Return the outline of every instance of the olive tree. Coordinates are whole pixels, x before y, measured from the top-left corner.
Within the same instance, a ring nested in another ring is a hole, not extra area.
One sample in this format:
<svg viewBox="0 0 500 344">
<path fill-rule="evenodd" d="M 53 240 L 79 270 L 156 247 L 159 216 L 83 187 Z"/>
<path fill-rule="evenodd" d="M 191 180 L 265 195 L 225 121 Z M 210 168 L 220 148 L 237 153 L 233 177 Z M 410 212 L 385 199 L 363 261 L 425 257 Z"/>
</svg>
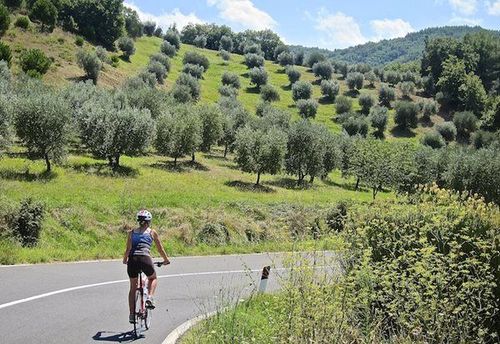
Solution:
<svg viewBox="0 0 500 344">
<path fill-rule="evenodd" d="M 323 80 L 327 80 L 331 79 L 333 72 L 333 68 L 330 62 L 328 61 L 322 61 L 315 63 L 312 67 L 313 73 L 314 71 L 315 76 Z"/>
<path fill-rule="evenodd" d="M 205 35 L 200 35 L 196 36 L 193 42 L 196 47 L 201 48 L 205 48 L 205 47 L 207 43 L 207 39 Z"/>
<path fill-rule="evenodd" d="M 368 115 L 372 106 L 374 105 L 375 101 L 369 94 L 361 94 L 358 100 L 359 104 L 361 107 L 361 113 L 367 115 Z"/>
<path fill-rule="evenodd" d="M 173 29 L 168 29 L 163 38 L 167 41 L 172 45 L 175 46 L 176 50 L 179 50 L 181 41 L 180 42 L 180 37 L 177 31 Z M 205 68 L 208 69 L 208 67 Z"/>
<path fill-rule="evenodd" d="M 260 90 L 261 85 L 266 85 L 268 80 L 268 75 L 266 71 L 263 67 L 255 67 L 250 70 L 249 74 L 250 78 L 250 82 L 256 86 L 256 88 Z"/>
<path fill-rule="evenodd" d="M 150 61 L 147 67 L 147 72 L 154 74 L 158 83 L 163 84 L 164 80 L 167 75 L 167 70 L 165 67 L 162 63 L 155 60 L 151 60 L 153 61 Z"/>
<path fill-rule="evenodd" d="M 357 91 L 361 90 L 363 88 L 364 78 L 363 74 L 362 74 L 358 72 L 352 72 L 354 73 L 349 73 L 347 76 L 346 82 L 350 90 Z"/>
<path fill-rule="evenodd" d="M 146 21 L 143 25 L 143 30 L 146 35 L 151 37 L 152 35 L 153 37 L 156 27 L 156 23 L 152 21 Z"/>
<path fill-rule="evenodd" d="M 285 133 L 277 128 L 271 128 L 267 130 L 259 129 L 253 129 L 247 126 L 239 131 L 236 136 L 236 155 L 235 160 L 241 170 L 250 173 L 256 173 L 257 177 L 255 185 L 259 185 L 261 174 L 276 174 L 281 171 L 287 147 L 287 137 Z"/>
<path fill-rule="evenodd" d="M 37 0 L 33 5 L 30 12 L 29 16 L 32 21 L 37 21 L 41 23 L 42 32 L 45 28 L 46 25 L 50 31 L 55 27 L 58 15 L 58 11 L 52 1 L 48 0 Z"/>
<path fill-rule="evenodd" d="M 387 126 L 388 118 L 388 110 L 386 107 L 375 105 L 377 106 L 372 107 L 370 111 L 370 115 L 369 115 L 372 127 L 375 129 L 374 136 L 378 138 L 384 138 L 384 132 Z"/>
<path fill-rule="evenodd" d="M 401 101 L 396 103 L 396 113 L 394 119 L 395 122 L 400 129 L 408 130 L 411 128 L 415 128 L 417 125 L 419 109 L 418 105 L 414 103 L 406 101 Z"/>
<path fill-rule="evenodd" d="M 221 80 L 222 84 L 225 85 L 231 86 L 236 89 L 239 89 L 241 85 L 240 86 L 240 82 L 238 74 L 231 72 L 227 72 L 227 71 L 223 73 Z"/>
<path fill-rule="evenodd" d="M 165 54 L 160 52 L 159 52 L 150 56 L 150 61 L 156 61 L 162 64 L 165 68 L 168 74 L 169 71 L 170 73 L 171 65 L 170 58 Z"/>
<path fill-rule="evenodd" d="M 369 125 L 367 119 L 363 116 L 356 115 L 352 114 L 347 117 L 342 123 L 342 127 L 345 133 L 350 136 L 355 136 L 366 137 L 368 133 Z"/>
<path fill-rule="evenodd" d="M 223 116 L 219 107 L 215 105 L 199 105 L 196 109 L 201 122 L 201 143 L 200 147 L 202 152 L 210 152 L 212 146 L 216 144 L 222 137 L 223 133 Z"/>
<path fill-rule="evenodd" d="M 415 84 L 411 81 L 404 81 L 399 84 L 399 87 L 403 96 L 403 98 L 409 99 L 411 95 L 414 95 L 415 93 Z"/>
<path fill-rule="evenodd" d="M 426 121 L 430 121 L 431 117 L 432 116 L 437 114 L 438 112 L 439 104 L 434 100 L 426 100 L 424 101 L 419 103 L 419 106 L 421 110 L 422 114 L 422 119 Z"/>
<path fill-rule="evenodd" d="M 395 93 L 394 89 L 385 85 L 384 85 L 380 88 L 379 93 L 379 100 L 380 104 L 386 107 L 390 108 L 391 104 L 391 102 L 395 100 Z"/>
<path fill-rule="evenodd" d="M 185 73 L 181 73 L 176 81 L 176 86 L 179 85 L 187 86 L 189 90 L 190 97 L 194 100 L 198 100 L 199 99 L 201 90 L 199 80 L 194 77 L 190 75 Z"/>
<path fill-rule="evenodd" d="M 292 66 L 287 66 L 285 70 L 286 73 L 290 83 L 290 85 L 292 85 L 300 79 L 301 75 L 300 71 L 296 68 Z"/>
<path fill-rule="evenodd" d="M 339 116 L 341 114 L 350 112 L 352 108 L 352 100 L 349 98 L 345 96 L 338 96 L 335 101 L 336 111 L 336 112 Z"/>
<path fill-rule="evenodd" d="M 78 66 L 84 70 L 87 78 L 91 80 L 96 84 L 102 67 L 102 62 L 95 52 L 90 52 L 82 50 L 77 51 L 77 62 Z"/>
<path fill-rule="evenodd" d="M 368 82 L 370 87 L 375 87 L 375 83 L 379 80 L 377 76 L 374 71 L 370 71 L 364 74 L 364 76 L 365 80 Z"/>
<path fill-rule="evenodd" d="M 294 64 L 294 57 L 292 53 L 284 51 L 277 57 L 277 60 L 281 66 L 285 67 Z"/>
<path fill-rule="evenodd" d="M 274 86 L 270 85 L 263 85 L 265 86 L 261 87 L 260 94 L 262 100 L 268 102 L 273 102 L 278 101 L 280 100 L 280 96 L 277 90 Z"/>
<path fill-rule="evenodd" d="M 26 147 L 32 157 L 45 159 L 47 173 L 51 171 L 51 160 L 59 161 L 64 157 L 66 147 L 68 143 L 70 131 L 70 110 L 66 102 L 58 95 L 49 91 L 42 91 L 37 89 L 27 95 L 19 99 L 15 106 L 15 117 L 14 121 L 17 136 Z"/>
<path fill-rule="evenodd" d="M 232 52 L 233 50 L 233 41 L 231 37 L 226 35 L 225 35 L 221 37 L 219 43 L 219 50 L 227 51 L 228 52 Z"/>
<path fill-rule="evenodd" d="M 330 80 L 322 80 L 320 86 L 322 95 L 329 100 L 333 102 L 339 93 L 340 89 L 340 87 L 338 83 L 334 81 Z"/>
<path fill-rule="evenodd" d="M 7 94 L 2 94 L 0 97 L 0 151 L 7 148 L 10 144 L 12 140 L 12 115 L 14 111 L 14 107 L 12 101 L 13 95 L 9 94 L 9 99 L 7 99 Z"/>
<path fill-rule="evenodd" d="M 0 37 L 4 35 L 5 33 L 9 28 L 10 24 L 10 18 L 9 11 L 1 2 L 0 5 Z"/>
<path fill-rule="evenodd" d="M 239 101 L 234 98 L 223 97 L 218 101 L 218 105 L 221 111 L 223 118 L 223 133 L 221 141 L 224 147 L 224 158 L 226 158 L 228 152 L 233 150 L 237 132 L 247 124 L 250 120 L 250 115 Z"/>
<path fill-rule="evenodd" d="M 444 139 L 440 133 L 436 130 L 432 130 L 425 133 L 421 140 L 422 145 L 427 146 L 433 149 L 437 149 L 442 148 L 446 146 L 446 143 Z"/>
<path fill-rule="evenodd" d="M 263 67 L 264 65 L 264 57 L 261 56 L 261 55 L 250 53 L 246 54 L 245 55 L 245 65 L 250 69 L 257 67 Z"/>
<path fill-rule="evenodd" d="M 310 99 L 312 95 L 312 85 L 310 82 L 304 81 L 296 81 L 292 86 L 292 97 L 294 101 L 297 101 L 301 99 Z"/>
<path fill-rule="evenodd" d="M 205 71 L 207 71 L 210 65 L 208 58 L 204 55 L 196 51 L 189 51 L 187 52 L 186 52 L 183 58 L 183 64 L 191 64 L 198 65 L 203 67 Z"/>
<path fill-rule="evenodd" d="M 201 79 L 203 76 L 204 71 L 204 67 L 202 66 L 188 63 L 183 66 L 182 73 L 185 73 L 190 75 L 196 78 L 197 79 Z"/>
<path fill-rule="evenodd" d="M 169 42 L 164 40 L 160 46 L 160 52 L 164 54 L 171 58 L 174 57 L 177 51 L 176 47 Z"/>
<path fill-rule="evenodd" d="M 461 112 L 455 113 L 453 118 L 453 122 L 457 130 L 457 134 L 460 138 L 465 139 L 469 139 L 470 134 L 477 129 L 477 124 L 478 120 L 476 116 L 471 112 Z"/>
<path fill-rule="evenodd" d="M 455 140 L 457 133 L 457 128 L 456 128 L 454 123 L 450 121 L 445 121 L 447 122 L 440 123 L 436 125 L 436 130 L 443 138 L 446 142 L 450 142 L 454 140 Z"/>
<path fill-rule="evenodd" d="M 316 115 L 318 107 L 318 104 L 316 100 L 312 99 L 301 99 L 297 101 L 296 105 L 302 118 L 314 118 Z"/>
<path fill-rule="evenodd" d="M 238 95 L 238 89 L 237 89 L 230 85 L 223 85 L 219 87 L 219 94 L 223 97 L 231 97 L 236 98 Z"/>
<path fill-rule="evenodd" d="M 119 38 L 117 42 L 117 45 L 119 49 L 123 52 L 123 57 L 128 61 L 130 61 L 130 57 L 136 52 L 134 41 L 129 37 L 122 36 L 124 37 Z"/>
</svg>

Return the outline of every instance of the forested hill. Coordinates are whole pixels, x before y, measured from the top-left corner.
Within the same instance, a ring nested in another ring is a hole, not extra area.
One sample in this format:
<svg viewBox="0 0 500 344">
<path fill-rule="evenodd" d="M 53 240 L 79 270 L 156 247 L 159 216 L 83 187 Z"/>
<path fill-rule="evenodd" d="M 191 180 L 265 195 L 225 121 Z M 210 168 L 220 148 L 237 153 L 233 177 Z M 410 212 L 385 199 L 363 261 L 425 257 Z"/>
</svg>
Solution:
<svg viewBox="0 0 500 344">
<path fill-rule="evenodd" d="M 318 51 L 335 60 L 342 61 L 352 64 L 359 63 L 367 63 L 374 66 L 385 65 L 394 62 L 398 62 L 402 63 L 420 59 L 424 50 L 426 38 L 447 37 L 461 38 L 467 34 L 485 30 L 478 26 L 474 27 L 464 26 L 448 26 L 444 27 L 429 28 L 416 32 L 407 34 L 405 37 L 379 41 L 375 43 L 371 42 L 364 44 L 344 49 L 340 49 L 333 51 L 317 48 L 310 48 L 299 46 L 291 46 L 291 51 L 300 51 L 309 52 Z M 500 35 L 500 31 L 490 30 L 486 30 L 494 33 Z"/>
</svg>

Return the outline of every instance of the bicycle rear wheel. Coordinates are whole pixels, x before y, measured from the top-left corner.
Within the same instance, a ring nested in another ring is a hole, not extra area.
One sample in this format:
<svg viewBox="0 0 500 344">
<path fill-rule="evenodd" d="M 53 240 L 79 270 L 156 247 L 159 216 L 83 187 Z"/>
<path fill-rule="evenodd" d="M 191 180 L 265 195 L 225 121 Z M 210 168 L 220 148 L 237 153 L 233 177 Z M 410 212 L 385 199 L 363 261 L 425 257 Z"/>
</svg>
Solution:
<svg viewBox="0 0 500 344">
<path fill-rule="evenodd" d="M 135 337 L 140 337 L 144 327 L 142 309 L 143 309 L 142 304 L 142 298 L 141 291 L 139 288 L 136 292 L 135 303 L 135 316 L 134 329 L 134 333 Z"/>
<path fill-rule="evenodd" d="M 151 321 L 152 311 L 150 309 L 146 308 L 145 309 L 144 317 L 145 329 L 148 330 L 151 326 Z"/>
</svg>

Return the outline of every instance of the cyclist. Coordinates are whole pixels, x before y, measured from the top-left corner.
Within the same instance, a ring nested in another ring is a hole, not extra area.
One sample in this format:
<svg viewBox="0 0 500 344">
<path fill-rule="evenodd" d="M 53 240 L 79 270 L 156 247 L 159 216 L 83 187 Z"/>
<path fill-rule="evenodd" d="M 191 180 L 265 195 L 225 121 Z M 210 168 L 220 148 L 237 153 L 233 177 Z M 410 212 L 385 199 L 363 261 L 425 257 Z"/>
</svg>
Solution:
<svg viewBox="0 0 500 344">
<path fill-rule="evenodd" d="M 154 295 L 157 285 L 157 278 L 150 252 L 153 240 L 159 252 L 163 258 L 163 265 L 168 265 L 170 262 L 166 254 L 162 244 L 156 231 L 150 228 L 152 218 L 152 214 L 146 210 L 140 210 L 137 214 L 137 219 L 139 227 L 128 232 L 128 236 L 126 248 L 123 258 L 123 264 L 127 264 L 127 272 L 130 279 L 130 288 L 128 300 L 130 313 L 129 318 L 130 323 L 135 323 L 135 297 L 138 284 L 138 276 L 141 271 L 145 273 L 148 279 L 148 296 L 146 302 L 146 308 L 155 309 Z"/>
</svg>

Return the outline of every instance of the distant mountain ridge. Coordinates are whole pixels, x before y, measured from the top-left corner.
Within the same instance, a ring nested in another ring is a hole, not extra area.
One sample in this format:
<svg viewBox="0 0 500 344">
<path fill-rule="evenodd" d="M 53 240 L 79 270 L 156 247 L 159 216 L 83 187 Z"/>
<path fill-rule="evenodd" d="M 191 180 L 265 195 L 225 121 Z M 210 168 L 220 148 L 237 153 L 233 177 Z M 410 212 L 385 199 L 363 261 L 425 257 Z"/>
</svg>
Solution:
<svg viewBox="0 0 500 344">
<path fill-rule="evenodd" d="M 478 26 L 473 27 L 467 26 L 446 26 L 444 27 L 429 28 L 408 34 L 404 37 L 367 43 L 344 49 L 338 49 L 333 51 L 319 48 L 310 48 L 297 45 L 290 46 L 291 51 L 304 51 L 305 54 L 315 51 L 320 52 L 332 59 L 349 63 L 350 64 L 363 63 L 367 63 L 374 66 L 384 65 L 395 62 L 404 63 L 420 59 L 424 50 L 426 38 L 445 37 L 461 38 L 467 34 L 482 31 L 486 31 L 491 32 L 496 35 L 500 35 L 500 31 L 492 30 L 487 30 Z"/>
</svg>

